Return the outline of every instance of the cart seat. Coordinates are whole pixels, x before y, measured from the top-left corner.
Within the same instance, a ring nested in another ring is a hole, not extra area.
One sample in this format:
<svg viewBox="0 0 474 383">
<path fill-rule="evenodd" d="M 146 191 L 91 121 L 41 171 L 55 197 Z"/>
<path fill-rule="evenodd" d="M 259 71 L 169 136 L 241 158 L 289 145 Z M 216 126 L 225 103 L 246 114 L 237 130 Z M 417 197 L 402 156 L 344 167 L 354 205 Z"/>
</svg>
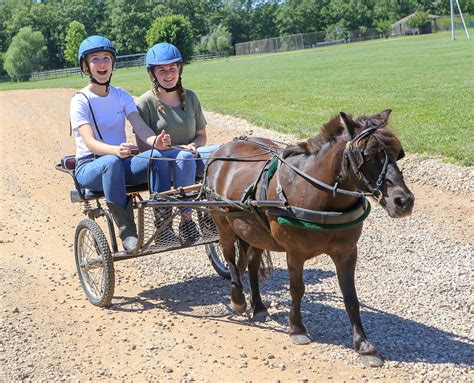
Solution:
<svg viewBox="0 0 474 383">
<path fill-rule="evenodd" d="M 71 202 L 81 202 L 98 199 L 104 197 L 103 192 L 99 191 L 95 191 L 88 189 L 81 188 L 77 180 L 75 175 L 75 171 L 76 159 L 74 155 L 67 155 L 62 157 L 60 163 L 56 164 L 55 167 L 58 170 L 69 174 L 73 179 L 76 188 L 71 190 L 70 193 Z M 148 190 L 148 183 L 137 185 L 126 185 L 126 193 L 134 193 L 146 191 Z"/>
</svg>

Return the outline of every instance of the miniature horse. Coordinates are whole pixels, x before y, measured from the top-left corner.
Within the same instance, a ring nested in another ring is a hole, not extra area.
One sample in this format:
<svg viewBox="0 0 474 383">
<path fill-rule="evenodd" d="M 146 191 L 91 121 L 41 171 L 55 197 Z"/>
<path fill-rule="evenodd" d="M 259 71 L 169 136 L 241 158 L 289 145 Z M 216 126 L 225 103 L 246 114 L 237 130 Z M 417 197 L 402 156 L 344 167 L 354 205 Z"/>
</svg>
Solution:
<svg viewBox="0 0 474 383">
<path fill-rule="evenodd" d="M 207 168 L 206 187 L 208 199 L 240 200 L 248 191 L 248 186 L 254 184 L 254 201 L 262 195 L 268 200 L 286 200 L 290 210 L 297 207 L 320 212 L 345 212 L 352 209 L 366 194 L 375 197 L 391 218 L 398 218 L 410 215 L 414 204 L 414 196 L 407 187 L 396 162 L 404 156 L 402 145 L 392 132 L 386 127 L 391 110 L 386 110 L 377 115 L 359 117 L 356 121 L 342 112 L 323 126 L 318 136 L 282 149 L 276 143 L 264 138 L 235 140 L 222 146 L 213 154 Z M 335 264 L 338 280 L 352 328 L 354 348 L 359 354 L 363 363 L 369 366 L 381 366 L 383 361 L 376 348 L 368 341 L 362 325 L 354 280 L 357 255 L 357 243 L 362 231 L 363 223 L 358 221 L 337 230 L 319 231 L 279 223 L 278 215 L 270 209 L 257 207 L 247 214 L 229 213 L 235 211 L 233 207 L 216 209 L 220 210 L 211 213 L 216 224 L 223 252 L 231 273 L 231 299 L 236 313 L 244 313 L 247 307 L 242 289 L 241 275 L 248 265 L 251 294 L 250 299 L 254 320 L 265 320 L 269 314 L 261 299 L 258 276 L 263 251 L 286 252 L 292 302 L 289 318 L 289 335 L 294 344 L 306 344 L 310 342 L 301 316 L 301 301 L 304 293 L 303 270 L 305 261 L 323 253 L 328 254 Z M 257 175 L 274 153 L 279 154 L 278 168 L 264 187 L 263 177 Z M 245 253 L 244 269 L 237 266 L 236 259 L 235 240 Z"/>
</svg>

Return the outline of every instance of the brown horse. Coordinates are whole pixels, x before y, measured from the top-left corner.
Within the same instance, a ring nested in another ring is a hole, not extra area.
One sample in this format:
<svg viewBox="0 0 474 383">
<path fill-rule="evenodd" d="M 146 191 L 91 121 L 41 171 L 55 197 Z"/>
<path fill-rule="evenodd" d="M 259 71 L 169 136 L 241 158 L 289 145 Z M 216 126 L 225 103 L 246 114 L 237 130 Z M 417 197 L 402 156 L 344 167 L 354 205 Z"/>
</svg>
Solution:
<svg viewBox="0 0 474 383">
<path fill-rule="evenodd" d="M 323 126 L 318 136 L 285 148 L 265 138 L 235 140 L 220 147 L 213 155 L 208 164 L 206 181 L 207 199 L 241 200 L 245 202 L 263 200 L 283 201 L 286 207 L 277 209 L 265 207 L 250 208 L 244 213 L 221 213 L 235 211 L 235 208 L 214 208 L 222 211 L 212 213 L 217 227 L 223 252 L 231 273 L 231 300 L 237 313 L 244 313 L 247 306 L 243 292 L 241 278 L 244 269 L 236 263 L 235 240 L 240 244 L 240 258 L 244 252 L 244 268 L 248 267 L 251 292 L 250 300 L 254 320 L 266 320 L 268 312 L 261 299 L 259 288 L 259 276 L 263 250 L 286 252 L 292 302 L 289 318 L 289 335 L 294 344 L 306 344 L 310 342 L 301 315 L 301 301 L 304 293 L 303 270 L 304 262 L 322 253 L 328 254 L 335 264 L 338 280 L 352 329 L 354 347 L 365 365 L 379 366 L 384 363 L 376 348 L 368 341 L 362 325 L 354 280 L 357 255 L 357 243 L 362 231 L 362 221 L 370 210 L 365 199 L 366 195 L 374 196 L 391 217 L 396 218 L 410 215 L 414 204 L 414 196 L 407 187 L 396 162 L 404 156 L 402 145 L 393 133 L 386 127 L 391 110 L 386 110 L 377 115 L 359 117 L 356 121 L 342 112 Z M 278 167 L 273 176 L 266 176 L 262 170 L 272 157 L 277 159 Z M 312 230 L 300 224 L 310 219 L 321 230 Z M 330 219 L 331 212 L 335 212 L 343 218 Z M 291 225 L 281 224 L 282 215 Z"/>
</svg>

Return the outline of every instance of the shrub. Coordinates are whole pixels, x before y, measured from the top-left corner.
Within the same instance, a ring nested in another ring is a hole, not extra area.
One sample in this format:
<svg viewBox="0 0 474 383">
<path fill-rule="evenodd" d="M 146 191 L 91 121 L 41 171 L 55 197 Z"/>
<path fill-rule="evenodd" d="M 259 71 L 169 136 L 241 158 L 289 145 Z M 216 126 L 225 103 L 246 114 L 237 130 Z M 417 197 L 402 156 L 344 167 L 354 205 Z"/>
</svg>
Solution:
<svg viewBox="0 0 474 383">
<path fill-rule="evenodd" d="M 193 36 L 191 24 L 186 17 L 179 15 L 158 17 L 152 24 L 147 33 L 146 38 L 149 48 L 158 43 L 167 42 L 175 45 L 180 51 L 184 62 L 190 62 L 193 52 Z"/>
<path fill-rule="evenodd" d="M 194 49 L 196 53 L 201 54 L 208 53 L 208 44 L 210 35 L 208 34 L 209 35 L 202 36 L 199 44 L 196 45 Z"/>
<path fill-rule="evenodd" d="M 31 76 L 31 72 L 41 69 L 45 59 L 45 55 L 47 50 L 44 37 L 42 33 L 38 31 L 33 31 L 31 27 L 25 27 L 20 29 L 18 33 L 13 39 L 5 55 L 4 67 L 10 77 L 16 81 L 28 81 Z"/>
</svg>

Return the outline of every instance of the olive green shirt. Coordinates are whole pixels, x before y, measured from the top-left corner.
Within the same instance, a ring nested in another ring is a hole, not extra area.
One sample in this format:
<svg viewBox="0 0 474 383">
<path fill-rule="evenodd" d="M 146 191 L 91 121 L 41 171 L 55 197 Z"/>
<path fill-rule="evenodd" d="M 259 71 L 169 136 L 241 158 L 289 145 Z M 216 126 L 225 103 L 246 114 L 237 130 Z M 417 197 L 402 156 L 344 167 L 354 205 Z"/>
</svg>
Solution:
<svg viewBox="0 0 474 383">
<path fill-rule="evenodd" d="M 195 93 L 190 90 L 186 90 L 186 111 L 182 110 L 181 105 L 177 107 L 172 107 L 162 104 L 164 108 L 163 112 L 158 112 L 156 101 L 151 90 L 141 95 L 137 102 L 137 108 L 140 115 L 147 125 L 158 135 L 164 128 L 171 137 L 172 145 L 187 145 L 195 138 L 197 130 L 205 129 L 207 124 L 199 101 Z"/>
</svg>

